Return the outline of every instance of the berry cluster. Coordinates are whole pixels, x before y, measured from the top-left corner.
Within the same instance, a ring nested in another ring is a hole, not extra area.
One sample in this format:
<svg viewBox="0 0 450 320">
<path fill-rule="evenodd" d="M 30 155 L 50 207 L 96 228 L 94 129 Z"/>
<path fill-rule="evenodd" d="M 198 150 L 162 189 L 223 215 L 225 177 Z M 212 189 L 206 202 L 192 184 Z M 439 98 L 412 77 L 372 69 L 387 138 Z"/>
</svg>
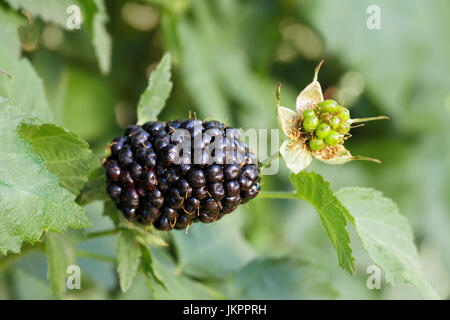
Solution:
<svg viewBox="0 0 450 320">
<path fill-rule="evenodd" d="M 312 109 L 307 109 L 302 113 L 303 125 L 303 130 L 311 134 L 309 145 L 310 149 L 314 151 L 320 151 L 327 146 L 335 146 L 343 142 L 343 138 L 350 131 L 350 124 L 348 121 L 350 118 L 350 114 L 348 109 L 342 106 L 339 106 L 335 100 L 326 100 L 319 103 Z"/>
<path fill-rule="evenodd" d="M 115 138 L 110 145 L 111 154 L 104 163 L 107 179 L 107 192 L 128 220 L 137 221 L 145 225 L 153 225 L 159 230 L 182 229 L 197 221 L 208 223 L 218 220 L 226 214 L 233 212 L 239 204 L 247 202 L 258 195 L 260 188 L 259 166 L 256 157 L 240 139 L 239 130 L 228 128 L 218 121 L 203 121 L 190 119 L 165 122 L 148 122 L 141 126 L 136 125 L 128 127 L 123 136 Z"/>
</svg>

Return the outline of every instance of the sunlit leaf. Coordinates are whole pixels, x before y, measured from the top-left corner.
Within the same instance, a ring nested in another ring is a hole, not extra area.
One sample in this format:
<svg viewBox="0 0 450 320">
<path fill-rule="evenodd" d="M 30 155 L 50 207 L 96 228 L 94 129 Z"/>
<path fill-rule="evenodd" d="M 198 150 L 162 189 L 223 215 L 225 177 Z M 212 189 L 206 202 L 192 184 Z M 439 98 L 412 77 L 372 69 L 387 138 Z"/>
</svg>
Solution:
<svg viewBox="0 0 450 320">
<path fill-rule="evenodd" d="M 2 28 L 0 39 L 0 69 L 3 72 L 0 76 L 0 95 L 10 99 L 10 104 L 16 106 L 26 113 L 38 117 L 43 120 L 52 120 L 53 116 L 45 95 L 44 88 L 42 82 L 29 62 L 26 58 L 20 58 L 20 42 L 17 28 L 22 24 L 21 20 L 12 13 L 6 13 L 0 7 L 0 24 Z M 9 77 L 5 76 L 7 73 Z"/>
<path fill-rule="evenodd" d="M 51 22 L 56 24 L 69 31 L 69 21 L 75 13 L 70 11 L 68 13 L 68 8 L 73 5 L 81 5 L 80 28 L 86 27 L 91 37 L 95 52 L 99 62 L 100 70 L 104 73 L 108 73 L 110 69 L 112 44 L 111 38 L 106 29 L 106 25 L 109 19 L 106 10 L 103 0 L 32 0 L 5 0 L 10 4 L 13 9 L 18 10 L 22 9 L 29 13 L 31 16 L 40 18 L 47 22 Z"/>
<path fill-rule="evenodd" d="M 61 26 L 66 27 L 66 22 L 69 16 L 66 12 L 67 8 L 74 3 L 74 1 L 68 0 L 4 0 L 9 3 L 12 8 L 18 11 L 21 9 L 25 10 L 33 16 L 39 17 L 48 22 L 52 22 Z"/>
<path fill-rule="evenodd" d="M 154 71 L 150 75 L 148 86 L 141 96 L 138 106 L 138 123 L 142 124 L 148 121 L 156 120 L 158 115 L 164 107 L 172 88 L 171 75 L 171 57 L 169 53 L 166 53 Z"/>
<path fill-rule="evenodd" d="M 51 289 L 54 296 L 57 300 L 63 298 L 66 292 L 66 275 L 67 267 L 75 262 L 75 242 L 71 241 L 66 235 L 56 234 L 49 232 L 45 239 L 45 252 L 47 257 L 48 269 L 47 276 L 49 280 Z"/>
<path fill-rule="evenodd" d="M 139 243 L 136 239 L 136 233 L 130 230 L 124 230 L 120 233 L 117 256 L 117 261 L 118 265 L 117 270 L 119 277 L 121 290 L 124 292 L 128 290 L 132 284 L 134 278 L 135 278 L 141 259 L 141 254 L 142 254 Z"/>
<path fill-rule="evenodd" d="M 103 0 L 77 0 L 82 7 L 86 25 L 91 38 L 97 58 L 99 62 L 100 69 L 104 75 L 105 74 L 109 73 L 111 64 L 112 46 L 112 40 L 106 28 L 106 25 L 109 21 L 105 5 Z"/>
<path fill-rule="evenodd" d="M 32 144 L 33 150 L 45 159 L 45 166 L 51 172 L 57 175 L 62 186 L 77 195 L 87 180 L 89 165 L 92 158 L 92 152 L 89 148 L 89 145 L 75 134 L 64 128 L 51 124 L 42 124 L 26 123 L 20 129 L 20 134 L 28 140 Z"/>
<path fill-rule="evenodd" d="M 145 242 L 141 242 L 140 246 L 142 259 L 141 264 L 144 275 L 148 278 L 150 278 L 149 281 L 154 281 L 166 289 L 167 289 L 162 278 L 160 276 L 155 270 L 154 268 L 152 254 L 148 246 Z"/>
<path fill-rule="evenodd" d="M 372 189 L 364 188 L 348 187 L 339 191 L 336 195 L 341 202 L 346 206 L 353 217 L 356 230 L 363 243 L 364 247 L 374 262 L 382 268 L 386 274 L 386 280 L 390 283 L 394 285 L 402 283 L 412 283 L 418 288 L 424 298 L 433 299 L 439 299 L 439 296 L 426 279 L 423 274 L 417 249 L 414 243 L 413 234 L 406 218 L 401 215 L 397 206 L 393 201 L 383 196 L 382 193 Z"/>
<path fill-rule="evenodd" d="M 27 241 L 33 243 L 40 239 L 42 232 L 46 230 L 57 232 L 64 232 L 68 227 L 79 228 L 89 227 L 90 223 L 82 208 L 75 203 L 75 195 L 60 186 L 57 176 L 49 172 L 45 167 L 45 160 L 34 152 L 31 145 L 19 135 L 18 130 L 25 117 L 23 113 L 16 108 L 7 105 L 3 99 L 0 103 L 0 157 L 2 164 L 0 168 L 0 252 L 6 253 L 10 250 L 17 253 L 23 241 Z"/>
<path fill-rule="evenodd" d="M 9 54 L 13 56 L 14 58 L 19 59 L 21 54 L 21 45 L 19 36 L 18 32 L 18 28 L 26 23 L 26 19 L 20 16 L 14 12 L 4 10 L 0 6 L 0 24 L 2 27 L 2 32 L 0 32 L 0 47 L 8 48 Z"/>
</svg>

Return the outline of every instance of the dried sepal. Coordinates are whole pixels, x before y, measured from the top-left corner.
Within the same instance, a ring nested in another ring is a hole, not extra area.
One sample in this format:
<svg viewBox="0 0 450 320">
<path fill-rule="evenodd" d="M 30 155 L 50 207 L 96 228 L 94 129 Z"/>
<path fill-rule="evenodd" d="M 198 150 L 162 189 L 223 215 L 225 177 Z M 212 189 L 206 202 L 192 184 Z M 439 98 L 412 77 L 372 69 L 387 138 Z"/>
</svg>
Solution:
<svg viewBox="0 0 450 320">
<path fill-rule="evenodd" d="M 301 92 L 298 96 L 296 102 L 296 110 L 300 113 L 309 108 L 310 108 L 323 100 L 323 96 L 321 86 L 318 80 L 318 73 L 322 64 L 324 60 L 320 61 L 315 70 L 313 81 L 303 90 Z"/>
<path fill-rule="evenodd" d="M 311 151 L 307 149 L 305 145 L 302 146 L 297 144 L 293 144 L 290 140 L 285 140 L 280 148 L 280 153 L 284 159 L 288 168 L 296 174 L 303 170 L 310 165 L 312 160 L 312 156 Z"/>
<path fill-rule="evenodd" d="M 277 109 L 278 118 L 279 124 L 285 135 L 289 137 L 295 123 L 295 119 L 298 115 L 296 112 L 288 108 L 280 106 L 278 106 Z"/>
<path fill-rule="evenodd" d="M 341 165 L 353 160 L 363 160 L 370 161 L 378 163 L 381 163 L 381 161 L 377 159 L 367 157 L 363 156 L 353 156 L 343 145 L 339 145 L 335 147 L 338 148 L 333 156 L 333 157 L 328 158 L 325 154 L 317 152 L 313 153 L 314 158 L 315 158 L 330 165 Z"/>
<path fill-rule="evenodd" d="M 280 105 L 281 89 L 281 83 L 278 83 L 276 90 L 276 94 L 275 92 L 276 98 L 276 106 L 279 107 Z"/>
</svg>

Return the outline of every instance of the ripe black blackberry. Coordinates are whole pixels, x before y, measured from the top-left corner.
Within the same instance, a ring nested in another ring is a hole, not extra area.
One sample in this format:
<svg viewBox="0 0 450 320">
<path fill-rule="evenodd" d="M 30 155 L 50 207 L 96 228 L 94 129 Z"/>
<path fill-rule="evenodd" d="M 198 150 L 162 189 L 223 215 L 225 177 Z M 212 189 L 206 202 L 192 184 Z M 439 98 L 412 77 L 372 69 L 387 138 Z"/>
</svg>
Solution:
<svg viewBox="0 0 450 320">
<path fill-rule="evenodd" d="M 134 125 L 127 128 L 124 136 L 115 138 L 110 145 L 111 154 L 104 163 L 107 180 L 107 192 L 126 219 L 146 225 L 153 225 L 160 230 L 181 229 L 187 228 L 191 223 L 199 221 L 206 223 L 213 222 L 234 211 L 240 204 L 245 203 L 257 196 L 260 190 L 260 178 L 259 165 L 254 154 L 250 152 L 248 146 L 240 140 L 239 130 L 229 128 L 217 121 L 203 121 L 190 119 L 165 122 L 154 121 L 146 123 L 142 126 Z"/>
</svg>

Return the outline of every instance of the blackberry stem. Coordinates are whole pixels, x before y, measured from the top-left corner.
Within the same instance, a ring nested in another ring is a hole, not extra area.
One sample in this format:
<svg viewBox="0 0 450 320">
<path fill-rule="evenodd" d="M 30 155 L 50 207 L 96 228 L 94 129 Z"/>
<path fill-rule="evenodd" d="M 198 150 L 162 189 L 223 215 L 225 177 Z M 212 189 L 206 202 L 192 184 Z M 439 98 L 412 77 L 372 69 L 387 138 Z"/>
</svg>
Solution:
<svg viewBox="0 0 450 320">
<path fill-rule="evenodd" d="M 116 228 L 114 229 L 107 230 L 96 232 L 94 232 L 87 234 L 87 238 L 89 239 L 106 236 L 115 234 L 123 230 L 125 228 Z"/>
<path fill-rule="evenodd" d="M 76 249 L 76 255 L 79 257 L 88 258 L 86 259 L 91 259 L 108 263 L 115 263 L 116 261 L 117 260 L 112 257 L 108 256 L 92 252 L 85 250 L 78 249 L 77 251 Z"/>
<path fill-rule="evenodd" d="M 260 162 L 260 166 L 263 167 L 269 167 L 272 162 L 273 161 L 279 159 L 281 156 L 280 152 L 278 151 L 276 152 L 266 159 L 264 161 Z"/>
<path fill-rule="evenodd" d="M 294 199 L 298 200 L 299 198 L 299 196 L 293 191 L 261 191 L 258 196 L 259 198 L 274 199 Z"/>
</svg>

